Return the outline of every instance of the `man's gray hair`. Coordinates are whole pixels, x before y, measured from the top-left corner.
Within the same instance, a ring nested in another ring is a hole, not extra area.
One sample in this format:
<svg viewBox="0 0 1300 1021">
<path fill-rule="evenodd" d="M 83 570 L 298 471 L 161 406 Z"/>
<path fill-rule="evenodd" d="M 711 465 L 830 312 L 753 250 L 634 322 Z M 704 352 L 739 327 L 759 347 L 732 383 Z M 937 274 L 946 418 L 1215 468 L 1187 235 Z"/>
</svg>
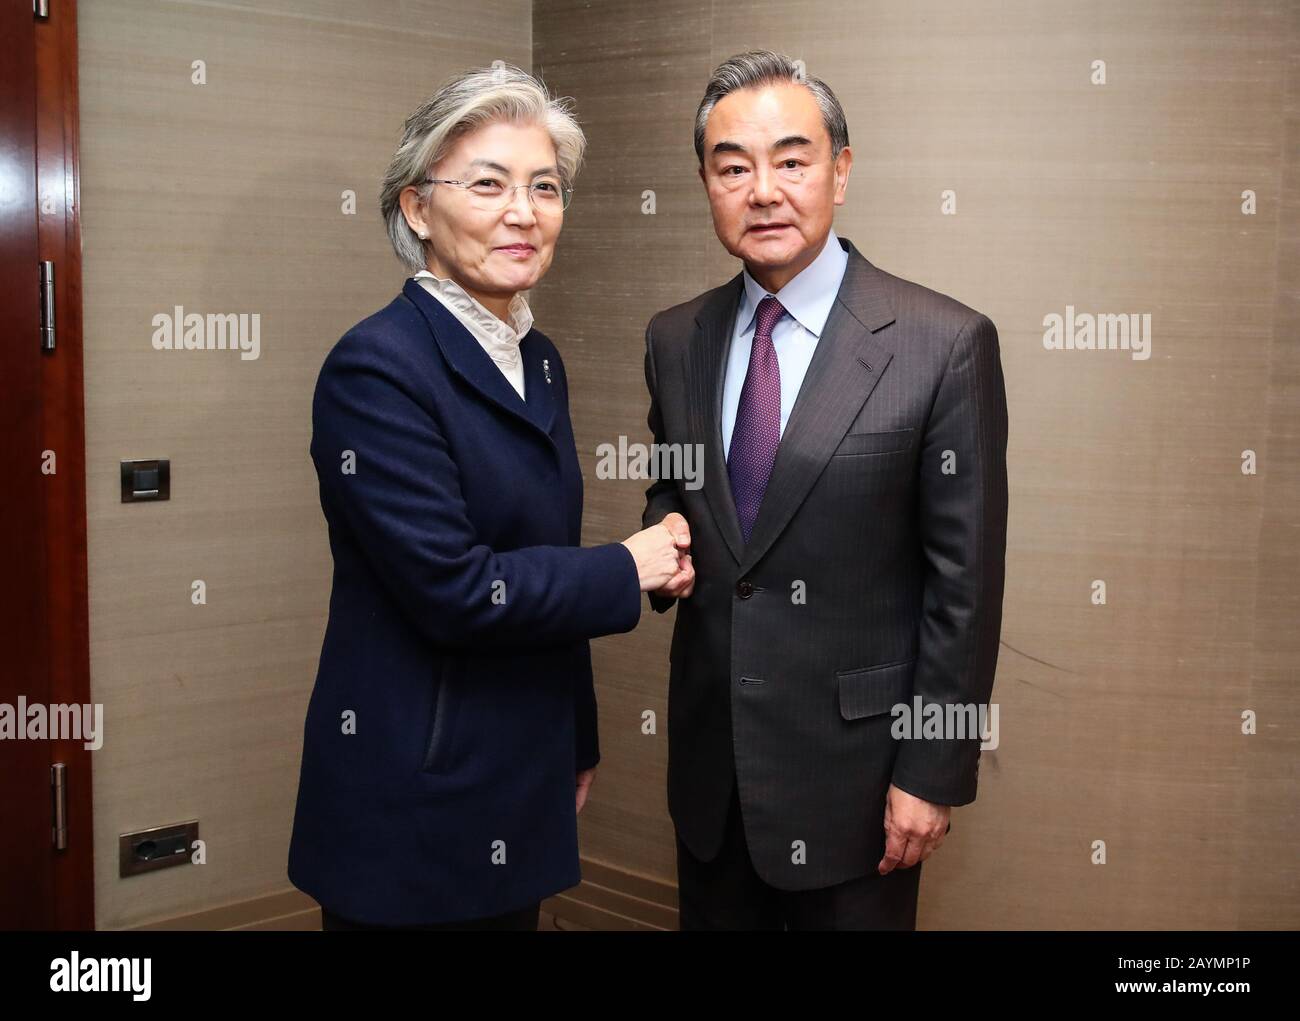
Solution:
<svg viewBox="0 0 1300 1021">
<path fill-rule="evenodd" d="M 493 66 L 465 71 L 447 81 L 405 121 L 402 137 L 381 185 L 380 206 L 392 246 L 399 259 L 413 272 L 426 268 L 425 245 L 409 227 L 400 205 L 400 195 L 407 186 L 416 186 L 421 201 L 427 201 L 433 185 L 423 183 L 431 168 L 448 153 L 460 137 L 488 123 L 503 121 L 518 124 L 535 124 L 546 128 L 555 146 L 557 166 L 564 187 L 571 187 L 580 170 L 586 146 L 585 136 L 573 115 L 571 99 L 550 97 L 542 81 L 515 66 L 499 62 Z"/>
<path fill-rule="evenodd" d="M 723 97 L 737 90 L 790 81 L 805 86 L 811 91 L 821 112 L 826 129 L 831 141 L 832 160 L 849 144 L 847 124 L 843 110 L 833 91 L 821 80 L 807 74 L 787 56 L 770 51 L 758 50 L 732 56 L 715 69 L 707 85 L 695 119 L 694 146 L 701 165 L 704 161 L 704 144 L 706 123 L 713 108 Z"/>
</svg>

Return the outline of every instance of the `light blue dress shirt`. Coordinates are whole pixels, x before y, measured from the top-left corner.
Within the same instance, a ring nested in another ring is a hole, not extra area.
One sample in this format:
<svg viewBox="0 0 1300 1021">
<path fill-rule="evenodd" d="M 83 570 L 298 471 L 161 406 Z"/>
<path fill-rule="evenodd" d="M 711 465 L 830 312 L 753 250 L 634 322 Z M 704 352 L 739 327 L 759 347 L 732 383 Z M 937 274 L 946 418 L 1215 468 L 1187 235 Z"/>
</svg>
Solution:
<svg viewBox="0 0 1300 1021">
<path fill-rule="evenodd" d="M 780 372 L 781 396 L 780 430 L 783 435 L 792 408 L 839 290 L 848 261 L 848 253 L 841 248 L 836 234 L 832 228 L 823 248 L 814 261 L 783 287 L 775 296 L 786 310 L 773 329 L 772 337 Z M 767 293 L 745 269 L 743 273 L 744 290 L 740 300 L 725 366 L 721 421 L 723 449 L 728 456 L 741 393 L 747 373 L 752 348 L 757 307 Z"/>
</svg>

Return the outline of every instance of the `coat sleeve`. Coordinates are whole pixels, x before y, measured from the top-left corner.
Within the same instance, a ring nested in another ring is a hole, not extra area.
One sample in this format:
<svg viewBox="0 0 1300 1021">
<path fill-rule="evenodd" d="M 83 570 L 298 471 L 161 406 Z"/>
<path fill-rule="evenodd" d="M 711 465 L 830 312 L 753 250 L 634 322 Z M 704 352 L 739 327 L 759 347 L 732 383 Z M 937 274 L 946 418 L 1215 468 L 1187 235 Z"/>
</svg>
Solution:
<svg viewBox="0 0 1300 1021">
<path fill-rule="evenodd" d="M 539 545 L 500 553 L 477 541 L 460 488 L 460 470 L 433 415 L 413 393 L 407 375 L 364 339 L 353 334 L 335 347 L 322 368 L 314 396 L 311 453 L 319 479 L 323 505 L 341 522 L 404 613 L 427 640 L 446 647 L 500 646 L 526 647 L 565 643 L 633 629 L 640 615 L 640 590 L 634 556 L 619 542 L 589 548 Z"/>
<path fill-rule="evenodd" d="M 574 674 L 575 771 L 580 772 L 597 767 L 600 760 L 598 728 L 598 709 L 589 643 L 584 641 L 577 644 L 577 667 Z M 567 373 L 562 360 L 556 351 L 555 364 L 566 413 L 569 407 L 569 394 Z M 575 530 L 572 535 L 574 545 L 580 544 L 581 534 L 582 503 L 580 499 Z"/>
<path fill-rule="evenodd" d="M 922 446 L 918 502 L 919 532 L 924 555 L 924 592 L 913 694 L 921 698 L 923 710 L 931 704 L 966 707 L 987 705 L 993 684 L 999 646 L 1004 583 L 1008 493 L 1006 458 L 1008 430 L 1006 397 L 996 327 L 986 316 L 978 314 L 965 324 L 953 344 L 928 422 Z M 945 733 L 942 739 L 901 740 L 892 777 L 895 786 L 934 804 L 963 805 L 975 799 L 980 740 L 978 734 L 959 737 Z"/>
<path fill-rule="evenodd" d="M 575 712 L 575 768 L 578 772 L 595 767 L 600 761 L 597 705 L 589 644 L 583 642 L 581 647 L 579 668 L 575 676 L 574 706 Z"/>
<path fill-rule="evenodd" d="M 648 528 L 660 522 L 672 511 L 685 515 L 685 509 L 675 481 L 668 479 L 658 479 L 646 490 L 646 505 L 643 513 L 642 528 Z M 653 341 L 653 327 L 657 315 L 651 319 L 646 331 L 645 377 L 650 401 L 647 422 L 654 444 L 666 443 L 658 400 L 658 381 L 654 362 Z M 649 603 L 656 612 L 663 613 L 672 607 L 676 601 L 675 597 L 667 597 L 652 593 L 647 593 Z"/>
</svg>

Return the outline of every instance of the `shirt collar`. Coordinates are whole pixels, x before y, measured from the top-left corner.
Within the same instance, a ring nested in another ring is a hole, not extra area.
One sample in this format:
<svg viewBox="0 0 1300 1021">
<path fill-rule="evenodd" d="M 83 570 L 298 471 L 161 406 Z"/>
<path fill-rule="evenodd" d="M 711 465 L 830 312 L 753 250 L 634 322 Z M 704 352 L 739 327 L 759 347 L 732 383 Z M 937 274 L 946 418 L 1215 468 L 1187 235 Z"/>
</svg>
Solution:
<svg viewBox="0 0 1300 1021">
<path fill-rule="evenodd" d="M 798 323 L 815 336 L 820 336 L 838 293 L 848 261 L 848 254 L 841 246 L 835 231 L 831 229 L 821 251 L 812 263 L 786 284 L 775 296 L 784 308 Z M 753 279 L 746 267 L 743 271 L 744 290 L 738 312 L 738 320 L 746 330 L 750 329 L 760 301 L 769 293 Z"/>
<path fill-rule="evenodd" d="M 426 290 L 443 301 L 472 332 L 490 341 L 492 346 L 490 353 L 494 359 L 512 362 L 517 359 L 519 344 L 531 329 L 534 321 L 529 305 L 522 293 L 516 293 L 509 304 L 510 324 L 502 321 L 454 281 L 438 277 L 427 269 L 418 272 L 413 276 Z"/>
</svg>

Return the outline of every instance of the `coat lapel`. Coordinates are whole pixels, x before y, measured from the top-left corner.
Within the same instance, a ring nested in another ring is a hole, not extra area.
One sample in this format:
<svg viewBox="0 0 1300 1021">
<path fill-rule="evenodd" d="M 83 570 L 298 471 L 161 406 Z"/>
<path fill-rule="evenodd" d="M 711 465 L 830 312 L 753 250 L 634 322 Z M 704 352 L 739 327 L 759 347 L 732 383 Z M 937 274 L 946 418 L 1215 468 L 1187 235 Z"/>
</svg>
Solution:
<svg viewBox="0 0 1300 1021">
<path fill-rule="evenodd" d="M 841 286 L 814 353 L 777 450 L 776 460 L 748 543 L 739 562 L 742 574 L 753 568 L 780 535 L 806 497 L 892 358 L 893 350 L 877 332 L 896 319 L 879 271 L 843 238 L 849 259 Z M 724 469 L 721 483 L 730 494 L 729 483 Z"/>
<path fill-rule="evenodd" d="M 413 279 L 407 279 L 402 293 L 420 310 L 449 366 L 484 398 L 509 415 L 540 431 L 553 446 L 554 440 L 550 433 L 555 417 L 556 402 L 553 383 L 556 367 L 542 364 L 546 356 L 536 330 L 530 330 L 519 346 L 524 368 L 524 389 L 526 400 L 521 398 L 477 340 L 449 310 Z"/>
<path fill-rule="evenodd" d="M 552 364 L 538 332 L 534 328 L 525 336 L 520 346 L 521 357 L 523 361 L 525 381 L 524 385 L 525 399 L 522 405 L 525 416 L 541 431 L 550 435 L 556 414 L 555 380 L 558 369 Z M 517 400 L 518 396 L 511 386 L 511 393 Z M 499 376 L 501 371 L 493 365 Z"/>
<path fill-rule="evenodd" d="M 688 373 L 688 410 L 691 436 L 701 438 L 704 445 L 704 492 L 718 528 L 737 563 L 741 561 L 744 544 L 727 471 L 721 433 L 721 407 L 724 377 L 724 363 L 743 285 L 742 275 L 715 290 L 702 306 L 696 316 L 697 333 L 690 346 Z"/>
</svg>

